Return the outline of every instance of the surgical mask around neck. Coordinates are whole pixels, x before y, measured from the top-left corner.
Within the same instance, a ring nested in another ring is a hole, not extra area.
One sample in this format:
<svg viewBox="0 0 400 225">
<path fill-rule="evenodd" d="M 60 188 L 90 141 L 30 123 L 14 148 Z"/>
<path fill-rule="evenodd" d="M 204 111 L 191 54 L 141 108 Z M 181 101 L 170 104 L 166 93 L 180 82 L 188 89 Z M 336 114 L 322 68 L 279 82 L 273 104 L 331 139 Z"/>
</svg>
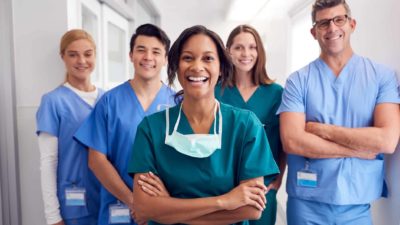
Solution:
<svg viewBox="0 0 400 225">
<path fill-rule="evenodd" d="M 178 125 L 179 125 L 182 108 L 182 104 L 181 104 L 177 120 L 175 124 L 174 129 L 171 135 L 169 135 L 169 109 L 166 109 L 166 131 L 165 144 L 170 146 L 179 152 L 186 155 L 197 158 L 205 158 L 211 156 L 216 150 L 221 149 L 222 131 L 222 116 L 218 101 L 216 101 L 214 112 L 214 124 L 213 122 L 214 130 L 214 134 L 182 134 L 177 131 Z M 217 118 L 216 115 L 217 107 L 219 114 L 219 129 L 218 127 L 219 134 L 217 134 L 216 129 Z"/>
</svg>

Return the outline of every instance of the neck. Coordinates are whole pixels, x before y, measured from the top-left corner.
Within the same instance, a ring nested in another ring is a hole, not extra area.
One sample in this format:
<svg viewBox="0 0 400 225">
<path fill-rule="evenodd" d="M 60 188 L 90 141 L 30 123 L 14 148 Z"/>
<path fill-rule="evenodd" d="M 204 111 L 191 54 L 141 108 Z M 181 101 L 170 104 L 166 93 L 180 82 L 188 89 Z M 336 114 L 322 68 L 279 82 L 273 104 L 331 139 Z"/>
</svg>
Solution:
<svg viewBox="0 0 400 225">
<path fill-rule="evenodd" d="M 240 88 L 247 88 L 254 87 L 255 85 L 252 80 L 252 76 L 251 71 L 243 71 L 235 70 L 235 85 Z"/>
<path fill-rule="evenodd" d="M 353 53 L 352 49 L 350 47 L 350 49 L 346 51 L 341 54 L 334 55 L 330 55 L 321 53 L 320 58 L 326 63 L 336 76 L 339 76 L 340 73 L 344 67 L 350 59 L 352 57 Z"/>
<path fill-rule="evenodd" d="M 146 98 L 147 97 L 151 98 L 156 94 L 157 94 L 162 85 L 162 83 L 160 80 L 156 79 L 152 79 L 148 80 L 142 79 L 137 76 L 136 76 L 131 80 L 130 81 L 131 87 L 133 88 L 135 92 L 138 96 Z"/>
<path fill-rule="evenodd" d="M 88 79 L 80 80 L 68 75 L 66 81 L 73 87 L 81 91 L 88 92 L 94 91 L 95 89 L 95 87 L 92 83 L 91 85 L 90 79 Z"/>
<path fill-rule="evenodd" d="M 182 109 L 184 112 L 190 124 L 202 124 L 206 123 L 206 124 L 214 119 L 214 111 L 216 102 L 214 97 L 200 100 L 192 100 L 184 97 L 184 99 L 182 103 Z"/>
</svg>

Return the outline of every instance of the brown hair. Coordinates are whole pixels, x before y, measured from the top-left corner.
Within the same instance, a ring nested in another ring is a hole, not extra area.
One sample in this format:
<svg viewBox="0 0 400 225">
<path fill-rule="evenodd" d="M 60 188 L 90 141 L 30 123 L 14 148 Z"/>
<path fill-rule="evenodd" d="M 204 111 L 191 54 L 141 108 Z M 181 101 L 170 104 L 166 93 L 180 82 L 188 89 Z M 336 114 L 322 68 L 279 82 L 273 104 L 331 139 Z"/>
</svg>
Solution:
<svg viewBox="0 0 400 225">
<path fill-rule="evenodd" d="M 66 49 L 72 42 L 83 39 L 87 40 L 92 44 L 95 51 L 96 53 L 96 45 L 94 40 L 91 35 L 87 32 L 81 29 L 74 29 L 70 30 L 63 35 L 60 42 L 60 55 L 64 55 Z"/>
<path fill-rule="evenodd" d="M 228 38 L 226 46 L 228 50 L 232 45 L 235 37 L 241 33 L 246 32 L 252 34 L 256 42 L 257 50 L 258 57 L 253 69 L 252 70 L 252 81 L 255 85 L 266 84 L 270 84 L 274 82 L 268 75 L 266 69 L 266 55 L 264 47 L 260 36 L 256 30 L 252 27 L 248 25 L 240 25 L 233 29 Z M 227 83 L 231 87 L 235 85 L 235 77 L 234 76 L 230 77 L 226 77 Z"/>
<path fill-rule="evenodd" d="M 351 17 L 351 11 L 349 6 L 346 2 L 345 0 L 316 0 L 312 6 L 312 12 L 311 17 L 312 15 L 312 23 L 315 23 L 316 15 L 317 12 L 322 10 L 325 9 L 334 7 L 339 5 L 343 5 L 346 11 L 347 16 Z"/>
</svg>

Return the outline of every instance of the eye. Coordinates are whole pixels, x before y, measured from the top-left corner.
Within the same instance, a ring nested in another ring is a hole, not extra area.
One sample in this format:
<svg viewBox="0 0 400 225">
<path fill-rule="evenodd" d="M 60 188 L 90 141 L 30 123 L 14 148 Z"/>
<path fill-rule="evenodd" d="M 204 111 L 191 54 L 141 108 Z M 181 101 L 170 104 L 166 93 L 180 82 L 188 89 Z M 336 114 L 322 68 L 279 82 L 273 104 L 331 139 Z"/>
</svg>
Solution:
<svg viewBox="0 0 400 225">
<path fill-rule="evenodd" d="M 77 56 L 77 54 L 73 52 L 71 52 L 67 54 L 69 58 L 70 56 L 72 58 Z"/>
<path fill-rule="evenodd" d="M 249 49 L 255 50 L 253 49 L 257 49 L 257 46 L 253 45 L 249 47 L 251 48 Z"/>
<path fill-rule="evenodd" d="M 161 55 L 161 52 L 159 51 L 153 51 L 153 54 L 156 55 Z"/>
<path fill-rule="evenodd" d="M 182 60 L 186 62 L 192 61 L 193 57 L 189 55 L 182 55 L 181 57 L 181 61 Z"/>
<path fill-rule="evenodd" d="M 243 48 L 240 46 L 236 46 L 235 45 L 234 50 L 241 50 Z"/>
<path fill-rule="evenodd" d="M 212 56 L 206 56 L 202 59 L 207 62 L 211 62 L 214 61 L 214 57 Z"/>
<path fill-rule="evenodd" d="M 89 53 L 85 53 L 85 57 L 90 57 L 94 54 L 90 52 Z"/>
</svg>

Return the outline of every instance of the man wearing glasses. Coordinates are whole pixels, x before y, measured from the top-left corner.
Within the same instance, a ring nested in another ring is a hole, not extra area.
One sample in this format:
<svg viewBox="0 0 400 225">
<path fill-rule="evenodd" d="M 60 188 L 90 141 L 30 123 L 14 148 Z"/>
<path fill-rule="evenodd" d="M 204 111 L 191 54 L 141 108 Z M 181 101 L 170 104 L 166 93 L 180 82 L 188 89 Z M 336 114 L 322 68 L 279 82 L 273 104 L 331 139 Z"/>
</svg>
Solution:
<svg viewBox="0 0 400 225">
<path fill-rule="evenodd" d="M 399 86 L 394 71 L 354 53 L 350 43 L 350 37 L 356 27 L 356 23 L 345 0 L 316 0 L 313 6 L 311 35 L 318 41 L 321 51 L 319 58 L 290 76 L 287 81 L 278 113 L 280 113 L 281 135 L 284 148 L 288 155 L 288 171 L 287 190 L 288 194 L 287 217 L 289 225 L 321 224 L 328 225 L 334 224 L 371 225 L 370 203 L 386 194 L 386 186 L 384 180 L 384 165 L 383 154 L 394 153 L 400 134 Z"/>
</svg>

